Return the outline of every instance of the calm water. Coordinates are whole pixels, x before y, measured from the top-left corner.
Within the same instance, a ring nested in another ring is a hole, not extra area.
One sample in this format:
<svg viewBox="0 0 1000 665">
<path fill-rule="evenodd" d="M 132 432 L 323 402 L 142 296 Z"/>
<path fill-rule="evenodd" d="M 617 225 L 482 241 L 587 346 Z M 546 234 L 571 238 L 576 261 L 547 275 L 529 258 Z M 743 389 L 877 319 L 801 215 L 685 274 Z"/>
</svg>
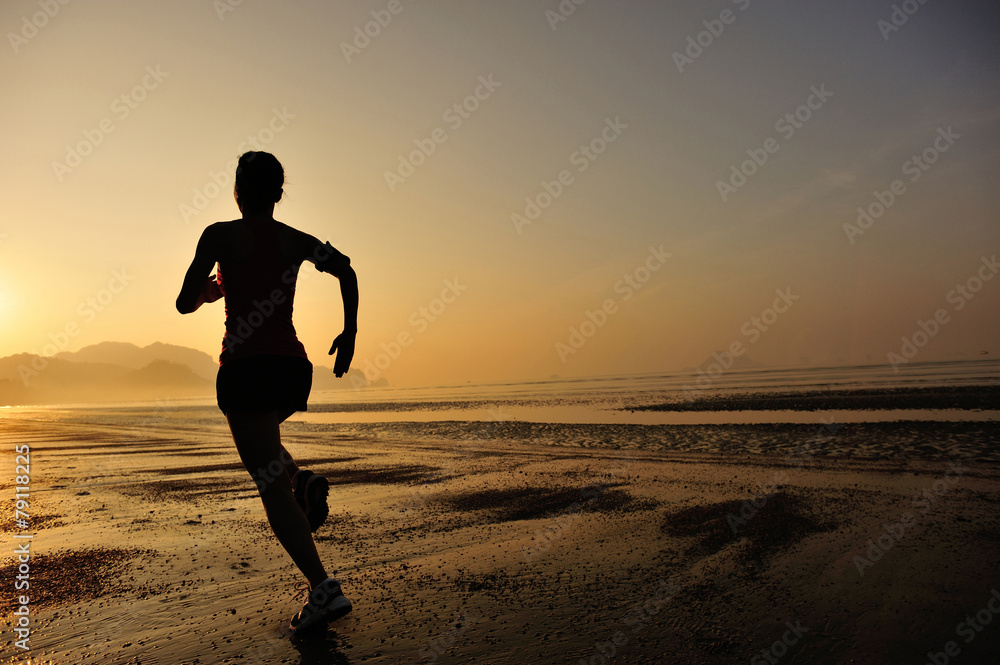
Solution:
<svg viewBox="0 0 1000 665">
<path fill-rule="evenodd" d="M 965 422 L 970 421 L 1000 421 L 1000 410 L 945 410 L 938 408 L 878 410 L 798 410 L 630 411 L 637 406 L 684 400 L 705 376 L 684 372 L 576 378 L 554 378 L 538 381 L 456 385 L 415 388 L 350 389 L 314 392 L 310 397 L 309 411 L 291 416 L 290 422 L 342 424 L 519 421 L 525 423 L 689 425 L 712 424 L 925 421 Z M 711 384 L 696 393 L 697 397 L 742 396 L 778 392 L 844 390 L 879 388 L 899 389 L 967 386 L 1000 387 L 1000 360 L 918 363 L 902 366 L 897 374 L 888 365 L 727 371 L 711 380 Z M 151 410 L 191 420 L 193 424 L 224 422 L 212 398 L 173 400 L 169 405 L 140 403 L 59 405 L 0 409 L 0 415 L 35 411 L 41 415 L 86 418 L 86 414 L 109 410 L 125 423 Z"/>
<path fill-rule="evenodd" d="M 812 390 L 878 387 L 900 387 L 986 385 L 1000 385 L 1000 360 L 975 360 L 901 365 L 897 374 L 888 364 L 809 368 L 730 370 L 713 380 L 712 388 L 717 390 L 764 391 L 794 389 Z M 421 388 L 387 388 L 364 390 L 326 391 L 342 401 L 347 393 L 367 399 L 387 399 L 437 400 L 512 397 L 530 398 L 557 395 L 592 395 L 682 392 L 686 386 L 696 386 L 700 375 L 690 372 L 675 372 L 580 378 L 553 378 L 541 381 L 456 385 Z"/>
<path fill-rule="evenodd" d="M 685 389 L 698 377 L 686 372 L 474 385 L 330 391 L 313 393 L 307 412 L 294 414 L 283 429 L 287 432 L 326 432 L 363 441 L 454 441 L 456 446 L 474 445 L 483 439 L 503 439 L 542 445 L 654 450 L 732 455 L 755 454 L 793 455 L 820 433 L 825 437 L 818 454 L 901 459 L 963 459 L 1000 463 L 1000 410 L 994 410 L 1000 387 L 1000 361 L 913 364 L 896 373 L 883 367 L 850 367 L 741 371 L 722 374 L 702 396 L 724 398 L 709 403 L 712 408 L 757 407 L 743 399 L 769 393 L 845 391 L 876 388 L 893 389 L 909 400 L 908 388 L 931 388 L 926 408 L 896 408 L 904 404 L 894 400 L 891 409 L 870 410 L 871 400 L 862 400 L 857 409 L 648 411 L 629 409 L 641 405 L 670 403 L 685 400 Z M 225 432 L 225 420 L 211 398 L 160 403 L 83 404 L 0 409 L 0 421 L 4 416 L 124 427 L 127 433 L 137 426 L 153 430 L 178 426 L 191 433 L 203 427 Z M 943 410 L 939 406 L 955 386 L 964 390 L 985 409 Z M 824 398 L 819 403 L 805 399 L 796 401 L 814 407 L 832 403 Z M 852 423 L 856 426 L 842 429 L 832 426 Z M 754 426 L 772 422 L 774 427 Z"/>
<path fill-rule="evenodd" d="M 317 392 L 310 398 L 310 411 L 294 415 L 293 420 L 322 423 L 431 421 L 452 420 L 520 420 L 528 422 L 670 424 L 818 422 L 822 417 L 840 422 L 870 422 L 904 420 L 1000 420 L 1000 411 L 918 409 L 871 411 L 719 411 L 673 412 L 628 411 L 628 407 L 677 400 L 702 384 L 697 394 L 704 397 L 774 392 L 840 390 L 871 388 L 914 388 L 1000 385 L 1000 359 L 956 362 L 911 363 L 894 372 L 889 365 L 818 368 L 799 368 L 726 371 L 707 382 L 706 375 L 684 372 L 565 379 L 556 377 L 542 381 L 437 386 L 425 388 L 388 388 Z"/>
</svg>

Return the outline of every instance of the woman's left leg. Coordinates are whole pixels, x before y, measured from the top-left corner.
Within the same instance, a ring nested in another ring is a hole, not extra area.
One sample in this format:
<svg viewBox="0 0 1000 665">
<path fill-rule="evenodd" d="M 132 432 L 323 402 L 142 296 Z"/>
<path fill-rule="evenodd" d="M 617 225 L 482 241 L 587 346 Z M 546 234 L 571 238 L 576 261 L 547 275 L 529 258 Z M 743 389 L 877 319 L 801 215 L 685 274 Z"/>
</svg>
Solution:
<svg viewBox="0 0 1000 665">
<path fill-rule="evenodd" d="M 301 477 L 295 478 L 300 469 L 292 456 L 282 445 L 281 450 L 282 457 L 288 477 L 292 483 L 293 495 L 306 514 L 310 529 L 314 531 L 325 522 L 329 513 L 327 501 L 329 484 L 327 480 L 303 468 Z M 295 409 L 286 407 L 277 410 L 277 416 L 279 424 L 295 413 Z"/>
<path fill-rule="evenodd" d="M 299 469 L 294 459 L 282 444 L 281 447 L 282 455 L 282 459 L 285 463 L 286 472 L 290 480 L 291 480 Z M 295 412 L 295 409 L 289 409 L 279 409 L 277 413 L 279 424 L 283 422 Z"/>
</svg>

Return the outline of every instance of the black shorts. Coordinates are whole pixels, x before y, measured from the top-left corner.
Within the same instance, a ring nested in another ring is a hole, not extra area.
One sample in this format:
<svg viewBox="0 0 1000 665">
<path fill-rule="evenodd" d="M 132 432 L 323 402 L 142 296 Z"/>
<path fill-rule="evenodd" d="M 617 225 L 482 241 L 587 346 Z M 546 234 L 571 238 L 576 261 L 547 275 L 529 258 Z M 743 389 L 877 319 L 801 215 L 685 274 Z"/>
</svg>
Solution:
<svg viewBox="0 0 1000 665">
<path fill-rule="evenodd" d="M 308 398 L 311 388 L 313 366 L 308 359 L 295 356 L 261 355 L 228 361 L 219 367 L 216 384 L 218 406 L 223 413 L 265 413 L 272 410 L 285 411 L 306 411 Z"/>
</svg>

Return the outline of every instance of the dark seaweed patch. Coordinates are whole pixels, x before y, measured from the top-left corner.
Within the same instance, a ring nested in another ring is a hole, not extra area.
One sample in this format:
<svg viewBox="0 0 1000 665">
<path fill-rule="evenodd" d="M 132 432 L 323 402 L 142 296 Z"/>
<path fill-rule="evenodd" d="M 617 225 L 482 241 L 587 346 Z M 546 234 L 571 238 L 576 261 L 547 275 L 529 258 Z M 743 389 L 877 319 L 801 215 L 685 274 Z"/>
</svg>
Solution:
<svg viewBox="0 0 1000 665">
<path fill-rule="evenodd" d="M 496 522 L 536 519 L 562 514 L 588 511 L 604 513 L 626 513 L 656 508 L 658 503 L 647 499 L 637 499 L 623 489 L 609 489 L 605 486 L 592 486 L 582 488 L 534 487 L 477 490 L 457 493 L 445 493 L 436 497 L 431 501 L 445 505 L 452 510 L 465 511 L 488 511 Z"/>
<path fill-rule="evenodd" d="M 764 497 L 755 497 L 756 507 L 748 501 L 736 500 L 697 506 L 670 513 L 665 516 L 660 529 L 668 535 L 694 540 L 688 551 L 688 555 L 703 556 L 713 554 L 734 543 L 743 543 L 742 556 L 750 563 L 760 563 L 768 554 L 799 540 L 811 533 L 826 530 L 827 526 L 821 525 L 803 514 L 803 500 L 782 490 Z"/>
<path fill-rule="evenodd" d="M 96 548 L 45 554 L 32 554 L 30 561 L 31 603 L 33 609 L 91 600 L 112 593 L 120 592 L 128 588 L 120 579 L 128 569 L 130 562 L 140 555 L 154 554 L 148 550 L 117 548 Z M 0 569 L 0 579 L 13 580 L 18 572 L 19 561 Z M 17 609 L 17 594 L 4 594 L 3 608 L 11 612 Z"/>
</svg>

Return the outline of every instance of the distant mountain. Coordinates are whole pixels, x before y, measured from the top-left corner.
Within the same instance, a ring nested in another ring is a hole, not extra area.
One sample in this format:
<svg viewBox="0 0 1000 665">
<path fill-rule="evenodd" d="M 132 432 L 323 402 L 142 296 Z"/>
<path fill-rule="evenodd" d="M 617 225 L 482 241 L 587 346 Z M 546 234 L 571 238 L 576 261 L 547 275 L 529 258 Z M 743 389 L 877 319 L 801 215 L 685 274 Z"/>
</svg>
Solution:
<svg viewBox="0 0 1000 665">
<path fill-rule="evenodd" d="M 121 384 L 132 389 L 142 391 L 165 392 L 177 395 L 185 393 L 192 393 L 187 396 L 201 396 L 214 394 L 214 380 L 210 382 L 194 373 L 188 365 L 162 360 L 154 360 L 143 368 L 129 372 L 121 378 Z"/>
<path fill-rule="evenodd" d="M 105 363 L 125 366 L 134 369 L 140 369 L 155 361 L 168 361 L 188 366 L 195 374 L 214 383 L 219 361 L 208 354 L 192 348 L 156 342 L 143 347 L 131 343 L 113 342 L 104 342 L 85 347 L 75 352 L 60 352 L 56 357 L 75 362 Z"/>
<path fill-rule="evenodd" d="M 696 373 L 700 370 L 706 373 L 713 373 L 717 371 L 713 366 L 717 365 L 722 371 L 737 370 L 759 369 L 765 366 L 749 358 L 745 350 L 735 357 L 728 351 L 724 350 L 719 350 L 714 353 L 703 361 L 700 365 L 695 367 L 687 366 L 682 367 L 680 371 Z"/>
<path fill-rule="evenodd" d="M 42 357 L 30 354 L 20 354 L 0 359 L 0 405 L 15 405 L 164 400 L 212 395 L 214 385 L 198 375 L 185 365 L 163 361 L 155 361 L 137 371 L 121 365 L 105 363 L 73 362 L 57 357 Z"/>
<path fill-rule="evenodd" d="M 352 390 L 357 388 L 378 387 L 387 387 L 389 383 L 385 377 L 380 377 L 376 382 L 371 382 L 366 379 L 364 372 L 355 368 L 350 369 L 344 377 L 337 378 L 334 374 L 332 368 L 314 364 L 312 391 L 331 390 Z"/>
<path fill-rule="evenodd" d="M 218 363 L 207 354 L 191 348 L 155 342 L 143 348 L 130 343 L 104 342 L 70 353 L 64 352 L 52 357 L 43 357 L 27 353 L 0 358 L 0 405 L 15 405 L 168 400 L 175 399 L 214 396 Z M 371 385 L 360 370 L 351 369 L 347 377 L 337 379 L 329 368 L 317 364 L 314 368 L 313 391 L 328 390 L 345 390 L 372 385 L 388 385 L 384 378 Z"/>
</svg>

